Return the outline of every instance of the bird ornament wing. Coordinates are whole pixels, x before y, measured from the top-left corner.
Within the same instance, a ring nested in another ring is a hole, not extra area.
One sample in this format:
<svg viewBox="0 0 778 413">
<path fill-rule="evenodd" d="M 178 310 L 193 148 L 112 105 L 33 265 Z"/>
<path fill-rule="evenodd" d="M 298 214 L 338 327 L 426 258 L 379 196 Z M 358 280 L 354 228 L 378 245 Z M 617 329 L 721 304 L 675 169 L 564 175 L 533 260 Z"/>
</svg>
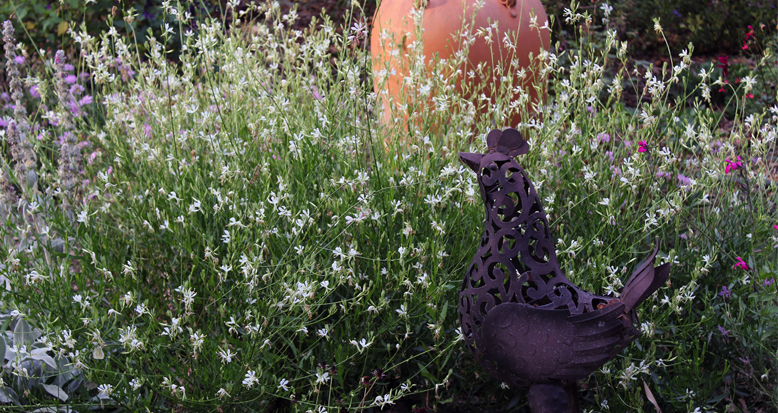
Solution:
<svg viewBox="0 0 778 413">
<path fill-rule="evenodd" d="M 636 268 L 631 276 L 626 283 L 621 293 L 620 300 L 626 305 L 626 311 L 630 311 L 649 297 L 660 287 L 665 283 L 669 275 L 670 267 L 670 263 L 666 263 L 656 268 L 653 266 L 654 260 L 658 252 L 660 246 L 658 240 L 654 250 L 645 261 Z"/>
</svg>

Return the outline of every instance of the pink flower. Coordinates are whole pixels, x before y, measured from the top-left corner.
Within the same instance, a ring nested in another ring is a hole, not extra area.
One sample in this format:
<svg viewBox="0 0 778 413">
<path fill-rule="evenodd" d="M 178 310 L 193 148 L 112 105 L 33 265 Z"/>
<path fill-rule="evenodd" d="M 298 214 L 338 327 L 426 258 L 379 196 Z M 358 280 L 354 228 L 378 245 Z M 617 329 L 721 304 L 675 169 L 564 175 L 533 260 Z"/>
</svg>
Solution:
<svg viewBox="0 0 778 413">
<path fill-rule="evenodd" d="M 743 261 L 741 257 L 736 257 L 736 258 L 738 262 L 734 265 L 733 269 L 738 269 L 738 268 L 746 270 L 748 270 L 750 269 L 747 264 Z"/>
<path fill-rule="evenodd" d="M 638 143 L 639 147 L 638 152 L 648 152 L 647 143 L 646 141 L 639 141 Z"/>
<path fill-rule="evenodd" d="M 774 225 L 773 228 L 777 230 L 778 230 L 778 225 Z"/>
<path fill-rule="evenodd" d="M 727 174 L 731 171 L 737 170 L 742 168 L 742 160 L 740 156 L 737 156 L 737 161 L 732 161 L 728 159 L 724 160 L 729 164 L 725 167 L 725 174 Z"/>
</svg>

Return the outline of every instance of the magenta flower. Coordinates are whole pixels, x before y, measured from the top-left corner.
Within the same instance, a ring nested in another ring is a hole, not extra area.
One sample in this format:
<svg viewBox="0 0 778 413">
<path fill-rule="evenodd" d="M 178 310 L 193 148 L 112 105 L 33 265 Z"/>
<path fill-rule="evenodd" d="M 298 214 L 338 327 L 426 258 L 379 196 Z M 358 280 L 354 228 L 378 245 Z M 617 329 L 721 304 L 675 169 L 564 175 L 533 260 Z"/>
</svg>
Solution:
<svg viewBox="0 0 778 413">
<path fill-rule="evenodd" d="M 738 269 L 738 268 L 746 270 L 748 270 L 750 269 L 747 264 L 743 261 L 741 257 L 736 257 L 736 258 L 738 262 L 734 265 L 733 269 Z"/>
<path fill-rule="evenodd" d="M 774 225 L 774 227 L 773 225 L 774 229 L 778 230 L 778 225 Z"/>
<path fill-rule="evenodd" d="M 725 174 L 727 174 L 732 171 L 743 168 L 742 167 L 742 160 L 740 156 L 737 156 L 737 161 L 732 161 L 728 159 L 724 160 L 728 164 L 725 168 Z"/>
<path fill-rule="evenodd" d="M 647 143 L 646 141 L 639 141 L 638 143 L 639 147 L 638 152 L 648 152 Z"/>
</svg>

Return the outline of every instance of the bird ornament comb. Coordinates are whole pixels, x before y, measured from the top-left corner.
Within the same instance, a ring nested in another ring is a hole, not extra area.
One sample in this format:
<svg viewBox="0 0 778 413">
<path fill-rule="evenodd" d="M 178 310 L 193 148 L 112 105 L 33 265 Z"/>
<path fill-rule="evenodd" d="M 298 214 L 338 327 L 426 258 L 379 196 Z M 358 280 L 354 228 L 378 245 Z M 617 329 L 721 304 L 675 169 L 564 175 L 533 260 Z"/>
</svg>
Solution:
<svg viewBox="0 0 778 413">
<path fill-rule="evenodd" d="M 516 129 L 492 130 L 487 136 L 487 154 L 460 153 L 460 160 L 476 173 L 485 207 L 485 218 L 483 236 L 463 281 L 458 306 L 464 340 L 478 362 L 493 376 L 506 383 L 521 387 L 530 386 L 529 399 L 533 412 L 577 412 L 577 382 L 604 364 L 639 336 L 636 307 L 656 291 L 669 276 L 669 264 L 653 267 L 659 244 L 631 275 L 619 297 L 601 296 L 582 290 L 567 279 L 559 266 L 547 218 L 534 186 L 514 157 L 528 153 L 529 145 Z"/>
</svg>

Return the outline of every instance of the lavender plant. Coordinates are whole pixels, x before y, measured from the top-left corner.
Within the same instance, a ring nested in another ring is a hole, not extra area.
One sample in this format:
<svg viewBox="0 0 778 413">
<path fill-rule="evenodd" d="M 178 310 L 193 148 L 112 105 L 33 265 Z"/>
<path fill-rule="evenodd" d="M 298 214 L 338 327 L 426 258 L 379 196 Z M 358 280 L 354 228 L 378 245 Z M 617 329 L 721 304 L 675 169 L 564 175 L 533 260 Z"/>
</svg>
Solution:
<svg viewBox="0 0 778 413">
<path fill-rule="evenodd" d="M 457 97 L 447 76 L 463 62 L 424 61 L 416 44 L 407 51 L 419 74 L 396 108 L 433 95 L 446 106 L 418 104 L 405 125 L 381 125 L 368 74 L 372 73 L 362 26 L 349 23 L 340 33 L 324 15 L 304 31 L 294 31 L 295 11 L 282 16 L 277 2 L 266 2 L 243 14 L 262 18 L 238 22 L 228 30 L 217 20 L 198 21 L 196 32 L 178 4 L 163 5 L 180 23 L 163 29 L 184 36 L 180 67 L 167 61 L 167 36 L 148 41 L 148 56 L 134 56 L 131 43 L 117 33 L 73 33 L 82 50 L 73 79 L 61 53 L 53 56 L 53 77 L 36 79 L 45 116 L 28 120 L 50 146 L 37 146 L 38 196 L 21 208 L 8 208 L 0 257 L 8 289 L 0 289 L 2 307 L 38 327 L 50 346 L 40 354 L 65 356 L 84 385 L 71 393 L 56 379 L 69 398 L 32 390 L 24 403 L 151 410 L 228 410 L 351 411 L 398 406 L 431 408 L 457 402 L 485 409 L 484 398 L 521 410 L 521 394 L 482 375 L 461 345 L 455 310 L 461 277 L 477 243 L 481 213 L 474 176 L 457 162 L 456 151 L 482 149 L 484 132 L 525 106 L 512 101 L 515 85 L 502 81 L 492 102 L 478 101 L 478 94 Z M 543 198 L 566 272 L 575 283 L 590 291 L 617 294 L 627 272 L 657 236 L 663 240 L 661 260 L 674 263 L 669 285 L 648 301 L 640 315 L 644 334 L 631 348 L 591 377 L 583 396 L 592 410 L 714 410 L 737 402 L 744 386 L 753 392 L 749 403 L 775 402 L 774 283 L 778 234 L 769 159 L 774 154 L 778 108 L 747 117 L 740 109 L 731 129 L 721 130 L 718 114 L 706 106 L 707 89 L 721 81 L 715 67 L 694 67 L 703 81 L 692 86 L 683 83 L 692 67 L 690 48 L 663 68 L 636 69 L 612 32 L 562 53 L 545 53 L 535 57 L 542 78 L 548 76 L 548 101 L 518 126 L 533 148 L 522 162 Z M 571 6 L 565 17 L 585 39 L 592 17 Z M 641 98 L 633 111 L 619 104 L 624 88 L 633 87 Z M 9 189 L 22 188 L 13 174 L 19 158 L 4 156 Z M 465 27 L 464 43 L 488 34 Z M 5 383 L 22 377 L 22 370 L 3 371 Z M 17 379 L 16 394 L 32 387 Z M 79 147 L 95 148 L 82 160 Z M 236 1 L 227 5 L 240 15 Z"/>
</svg>

